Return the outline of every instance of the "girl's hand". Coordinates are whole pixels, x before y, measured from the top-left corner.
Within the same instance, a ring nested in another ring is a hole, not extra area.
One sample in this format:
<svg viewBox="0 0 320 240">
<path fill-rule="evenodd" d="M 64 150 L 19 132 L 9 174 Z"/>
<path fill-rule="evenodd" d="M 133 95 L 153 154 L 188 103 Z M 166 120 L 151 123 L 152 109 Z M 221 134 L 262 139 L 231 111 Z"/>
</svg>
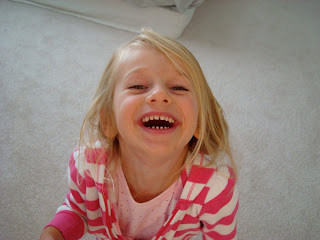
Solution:
<svg viewBox="0 0 320 240">
<path fill-rule="evenodd" d="M 42 233 L 40 237 L 40 240 L 64 240 L 64 239 L 61 232 L 57 228 L 50 226 L 46 228 L 45 228 Z"/>
</svg>

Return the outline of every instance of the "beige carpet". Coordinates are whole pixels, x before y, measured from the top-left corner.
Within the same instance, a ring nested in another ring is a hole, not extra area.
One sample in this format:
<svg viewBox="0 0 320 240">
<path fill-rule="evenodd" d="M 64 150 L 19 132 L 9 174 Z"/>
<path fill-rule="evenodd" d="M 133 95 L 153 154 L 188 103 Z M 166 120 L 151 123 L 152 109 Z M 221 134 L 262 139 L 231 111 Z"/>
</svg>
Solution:
<svg viewBox="0 0 320 240">
<path fill-rule="evenodd" d="M 232 138 L 237 155 L 240 172 L 239 188 L 241 193 L 238 221 L 239 239 L 316 240 L 320 235 L 320 129 L 320 13 L 320 2 L 316 0 L 301 1 L 257 0 L 220 1 L 207 0 L 197 11 L 180 39 L 198 58 L 217 98 L 225 109 L 231 129 Z M 69 156 L 76 144 L 81 122 L 103 69 L 114 48 L 134 34 L 47 10 L 4 0 L 0 0 L 0 165 L 0 239 L 37 239 L 43 227 L 51 218 L 67 192 L 66 168 Z M 95 239 L 90 236 L 83 239 Z"/>
</svg>

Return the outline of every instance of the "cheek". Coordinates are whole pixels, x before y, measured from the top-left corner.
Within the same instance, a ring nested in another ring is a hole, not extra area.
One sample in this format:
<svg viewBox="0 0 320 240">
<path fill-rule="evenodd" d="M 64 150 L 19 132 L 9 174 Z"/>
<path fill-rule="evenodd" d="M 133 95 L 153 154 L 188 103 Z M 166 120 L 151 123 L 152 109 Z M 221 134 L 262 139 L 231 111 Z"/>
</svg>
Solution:
<svg viewBox="0 0 320 240">
<path fill-rule="evenodd" d="M 188 113 L 190 117 L 190 119 L 195 126 L 197 126 L 199 111 L 198 107 L 198 103 L 196 97 L 195 97 L 188 99 L 188 103 L 187 103 L 189 107 L 188 110 L 189 113 Z"/>
<path fill-rule="evenodd" d="M 119 130 L 127 127 L 131 125 L 135 120 L 136 119 L 135 115 L 137 106 L 139 105 L 137 99 L 133 96 L 129 96 L 119 95 L 114 99 L 114 103 L 113 107 L 115 115 L 116 123 Z"/>
<path fill-rule="evenodd" d="M 195 97 L 189 97 L 185 99 L 180 104 L 180 108 L 181 107 L 183 106 L 183 110 L 188 132 L 192 133 L 192 136 L 198 125 L 198 118 L 199 112 L 198 107 L 198 103 Z"/>
</svg>

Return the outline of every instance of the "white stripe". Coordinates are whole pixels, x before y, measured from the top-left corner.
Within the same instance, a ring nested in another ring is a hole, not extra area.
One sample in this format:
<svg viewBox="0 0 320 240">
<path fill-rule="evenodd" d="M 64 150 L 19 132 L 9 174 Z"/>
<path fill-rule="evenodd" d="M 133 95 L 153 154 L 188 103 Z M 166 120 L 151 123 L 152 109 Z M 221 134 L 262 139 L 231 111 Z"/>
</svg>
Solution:
<svg viewBox="0 0 320 240">
<path fill-rule="evenodd" d="M 83 149 L 76 151 L 73 153 L 73 157 L 75 161 L 74 165 L 77 170 L 78 173 L 83 177 L 84 177 L 85 164 L 84 166 L 85 161 L 83 161 L 84 153 Z"/>
<path fill-rule="evenodd" d="M 86 166 L 89 171 L 90 175 L 90 176 L 95 182 L 96 183 L 102 183 L 104 182 L 105 166 L 103 164 L 87 163 Z M 98 177 L 99 175 L 99 179 Z"/>
<path fill-rule="evenodd" d="M 233 222 L 229 225 L 222 225 L 222 224 L 215 226 L 214 230 L 218 233 L 222 235 L 227 235 L 231 233 L 235 228 L 236 224 L 236 217 Z"/>
<path fill-rule="evenodd" d="M 105 204 L 103 196 L 100 195 L 99 199 L 99 203 L 100 207 L 103 212 L 106 212 Z"/>
<path fill-rule="evenodd" d="M 231 215 L 234 210 L 235 210 L 238 200 L 238 194 L 236 186 L 231 200 L 224 206 L 215 214 L 208 213 L 204 213 L 200 218 L 200 221 L 205 221 L 211 224 L 214 224 L 220 220 L 222 218 Z"/>
<path fill-rule="evenodd" d="M 106 232 L 108 239 L 112 239 L 111 234 L 110 236 L 109 230 L 108 228 L 102 225 L 100 226 L 89 226 L 89 230 L 92 232 L 100 231 L 98 230 L 104 229 Z M 95 236 L 102 239 L 106 239 L 106 236 L 104 234 L 100 233 L 94 233 Z"/>
<path fill-rule="evenodd" d="M 79 208 L 84 212 L 86 212 L 86 209 L 84 204 L 78 204 L 75 200 L 72 194 L 70 194 L 70 199 L 74 205 L 75 205 Z M 69 200 L 68 199 L 67 197 L 65 202 L 72 210 L 71 205 L 71 204 Z"/>
<path fill-rule="evenodd" d="M 86 198 L 86 195 L 80 191 L 80 190 L 77 184 L 70 178 L 69 182 L 69 186 L 70 188 L 71 189 L 79 193 L 79 194 L 83 200 Z"/>
<path fill-rule="evenodd" d="M 111 230 L 115 238 L 118 239 L 117 230 L 117 228 L 114 223 L 112 225 L 112 229 Z"/>
<path fill-rule="evenodd" d="M 98 200 L 99 196 L 98 194 L 99 194 L 97 189 L 95 185 L 94 187 L 87 187 L 86 190 L 86 200 L 90 201 L 94 201 Z"/>
<path fill-rule="evenodd" d="M 71 211 L 72 211 L 71 208 L 66 205 L 62 205 L 57 209 L 56 213 L 57 213 L 64 210 Z"/>
<path fill-rule="evenodd" d="M 97 239 L 104 240 L 108 239 L 112 239 L 110 235 L 108 234 L 107 236 L 109 238 L 106 238 L 106 237 L 104 234 L 98 233 L 99 234 L 94 234 L 96 238 L 97 236 Z M 108 233 L 108 231 L 106 232 Z"/>
<path fill-rule="evenodd" d="M 178 237 L 176 236 L 175 235 L 174 239 L 177 240 L 183 239 L 186 235 L 192 234 L 197 235 L 200 231 L 201 230 L 197 230 L 193 231 L 185 231 L 187 232 L 182 235 Z M 179 230 L 175 231 L 173 230 L 168 231 L 163 237 L 160 238 L 163 239 L 173 239 L 174 234 L 177 232 L 179 232 Z"/>
<path fill-rule="evenodd" d="M 107 199 L 108 215 L 109 216 L 111 216 L 111 205 L 109 199 Z"/>
<path fill-rule="evenodd" d="M 225 177 L 215 172 L 213 177 L 210 180 L 207 185 L 211 187 L 210 188 L 206 197 L 204 203 L 206 203 L 212 200 L 218 196 L 226 187 L 228 183 L 228 178 Z"/>
<path fill-rule="evenodd" d="M 102 217 L 101 209 L 100 208 L 95 211 L 86 210 L 87 212 L 87 218 L 91 220 L 94 220 L 100 217 Z"/>
<path fill-rule="evenodd" d="M 198 217 L 199 211 L 201 210 L 202 206 L 203 205 L 193 203 L 187 210 L 179 210 L 174 217 L 171 222 L 171 225 L 175 223 L 180 220 L 184 219 L 185 215 L 190 215 L 192 217 Z M 170 220 L 170 217 L 169 218 Z"/>
<path fill-rule="evenodd" d="M 177 229 L 177 231 L 180 231 L 188 229 L 192 229 L 196 228 L 200 226 L 200 222 L 196 222 L 198 223 L 190 224 L 180 224 Z"/>
<path fill-rule="evenodd" d="M 189 197 L 190 200 L 194 200 L 195 197 L 199 195 L 204 186 L 204 184 L 189 182 L 188 180 L 185 185 L 180 198 L 183 199 L 187 199 L 190 192 L 191 191 L 192 191 L 190 196 Z M 194 185 L 193 189 L 192 186 L 192 185 Z M 189 191 L 186 191 L 187 190 Z"/>
<path fill-rule="evenodd" d="M 105 229 L 105 226 L 102 225 L 98 226 L 93 226 L 89 225 L 88 228 L 90 232 L 93 232 L 98 231 L 102 229 Z"/>
</svg>

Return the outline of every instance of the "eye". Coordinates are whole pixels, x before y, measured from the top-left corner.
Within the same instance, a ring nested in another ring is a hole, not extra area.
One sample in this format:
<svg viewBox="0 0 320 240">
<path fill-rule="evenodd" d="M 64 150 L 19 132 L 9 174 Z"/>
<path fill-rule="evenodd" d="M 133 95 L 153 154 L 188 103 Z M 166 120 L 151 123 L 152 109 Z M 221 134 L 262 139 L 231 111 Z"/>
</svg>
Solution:
<svg viewBox="0 0 320 240">
<path fill-rule="evenodd" d="M 187 91 L 189 90 L 182 86 L 175 86 L 171 88 L 172 90 L 183 91 Z"/>
<path fill-rule="evenodd" d="M 130 87 L 129 88 L 129 89 L 133 89 L 142 90 L 146 89 L 148 87 L 141 85 L 134 85 Z"/>
</svg>

